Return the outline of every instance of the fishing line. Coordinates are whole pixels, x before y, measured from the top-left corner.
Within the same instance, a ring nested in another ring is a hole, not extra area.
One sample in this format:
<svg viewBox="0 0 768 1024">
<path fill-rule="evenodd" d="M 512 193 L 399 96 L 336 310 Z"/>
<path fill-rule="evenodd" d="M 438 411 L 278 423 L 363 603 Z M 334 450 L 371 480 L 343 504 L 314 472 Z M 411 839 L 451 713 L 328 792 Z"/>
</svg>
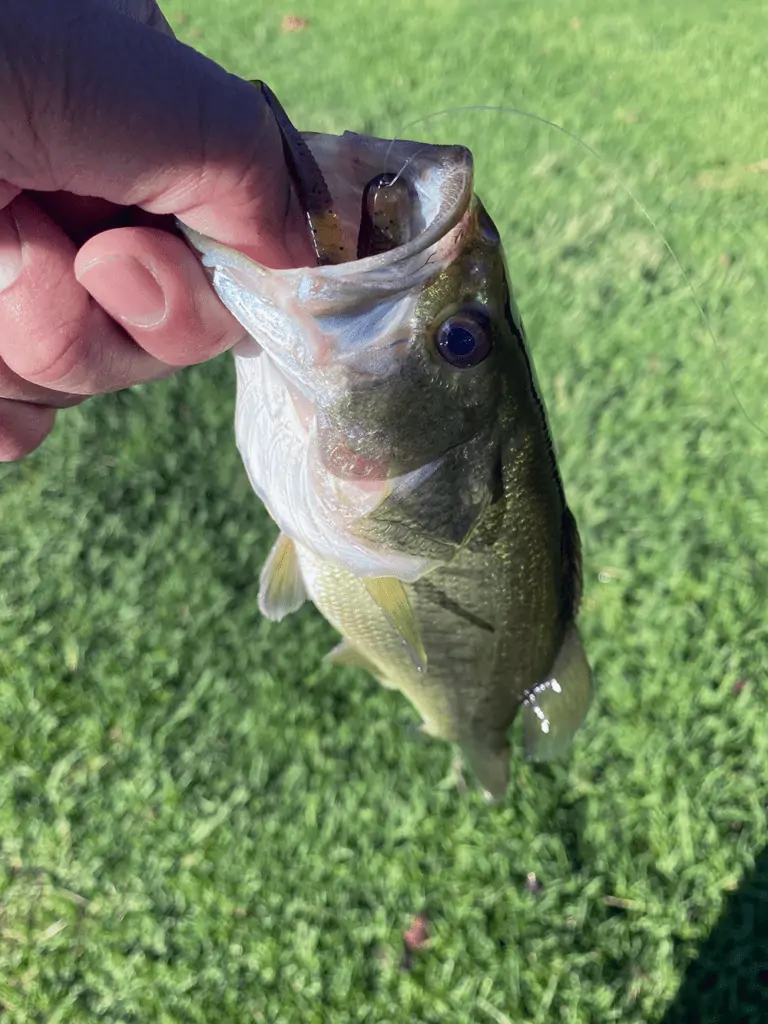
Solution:
<svg viewBox="0 0 768 1024">
<path fill-rule="evenodd" d="M 613 169 L 610 163 L 600 153 L 569 129 L 540 115 L 514 107 L 490 105 L 471 105 L 448 108 L 414 119 L 402 126 L 401 132 L 436 118 L 450 114 L 479 111 L 484 112 L 507 113 L 537 122 L 560 133 L 577 143 L 593 157 L 608 173 L 613 182 L 618 185 L 640 211 L 658 237 L 680 273 L 685 284 L 688 289 L 721 365 L 735 402 L 749 424 L 768 439 L 768 433 L 747 411 L 736 389 L 720 343 L 712 327 L 691 279 L 671 245 L 645 206 Z M 399 132 L 397 137 L 391 140 L 387 153 L 387 160 L 395 143 L 404 137 Z M 402 174 L 408 162 L 397 173 Z"/>
<path fill-rule="evenodd" d="M 393 179 L 390 183 L 388 187 L 394 186 L 411 162 L 417 158 L 421 153 L 427 151 L 428 146 L 424 146 L 406 160 Z M 397 140 L 392 140 L 386 154 L 384 165 L 388 163 L 389 156 L 391 152 L 392 145 Z"/>
</svg>

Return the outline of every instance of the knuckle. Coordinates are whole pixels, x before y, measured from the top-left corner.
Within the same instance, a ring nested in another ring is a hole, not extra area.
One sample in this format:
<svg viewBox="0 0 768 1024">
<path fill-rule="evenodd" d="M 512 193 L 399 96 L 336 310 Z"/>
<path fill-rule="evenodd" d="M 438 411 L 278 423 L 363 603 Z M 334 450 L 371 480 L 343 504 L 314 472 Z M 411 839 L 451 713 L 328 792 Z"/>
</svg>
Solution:
<svg viewBox="0 0 768 1024">
<path fill-rule="evenodd" d="M 21 460 L 37 449 L 51 430 L 43 424 L 39 430 L 32 430 L 18 427 L 14 428 L 13 424 L 5 425 L 0 419 L 0 462 L 13 462 Z"/>
<path fill-rule="evenodd" d="M 209 331 L 206 340 L 206 346 L 211 354 L 218 354 L 229 349 L 243 333 L 242 328 L 235 322 L 233 323 L 219 324 Z"/>
<path fill-rule="evenodd" d="M 37 449 L 53 428 L 56 417 L 56 410 L 30 403 L 0 400 L 0 461 L 5 462 L 18 461 Z"/>
<path fill-rule="evenodd" d="M 40 342 L 31 350 L 27 347 L 27 358 L 24 368 L 16 371 L 30 383 L 55 390 L 67 390 L 88 394 L 86 369 L 87 365 L 87 340 L 84 334 L 82 318 L 67 320 L 60 320 L 52 324 L 48 340 Z"/>
<path fill-rule="evenodd" d="M 243 327 L 227 309 L 206 282 L 207 291 L 203 293 L 199 292 L 195 297 L 186 333 L 188 337 L 196 338 L 199 360 L 205 360 L 228 350 L 244 336 L 245 332 Z"/>
<path fill-rule="evenodd" d="M 29 384 L 58 391 L 81 392 L 81 388 L 74 386 L 88 375 L 89 360 L 88 355 L 91 312 L 89 298 L 72 286 L 68 270 L 59 266 L 55 264 L 34 269 L 18 295 L 7 302 L 0 300 L 0 324 L 3 333 L 0 356 L 13 373 Z"/>
<path fill-rule="evenodd" d="M 5 463 L 19 461 L 29 455 L 38 447 L 40 442 L 32 444 L 28 443 L 14 435 L 4 433 L 0 428 L 0 462 Z"/>
<path fill-rule="evenodd" d="M 85 396 L 43 387 L 27 380 L 11 370 L 4 361 L 0 358 L 0 399 L 6 399 L 21 402 L 30 402 L 55 408 L 67 408 L 78 405 L 85 400 Z"/>
</svg>

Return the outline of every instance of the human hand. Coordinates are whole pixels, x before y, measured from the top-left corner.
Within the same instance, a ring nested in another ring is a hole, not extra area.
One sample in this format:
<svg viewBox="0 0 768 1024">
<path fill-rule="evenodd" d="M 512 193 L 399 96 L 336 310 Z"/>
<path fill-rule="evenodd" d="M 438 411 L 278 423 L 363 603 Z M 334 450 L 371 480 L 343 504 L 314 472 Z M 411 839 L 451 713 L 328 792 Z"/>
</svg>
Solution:
<svg viewBox="0 0 768 1024">
<path fill-rule="evenodd" d="M 85 397 L 165 376 L 180 367 L 205 361 L 237 343 L 244 331 L 216 298 L 195 255 L 172 230 L 172 214 L 190 226 L 275 268 L 311 262 L 309 239 L 284 166 L 280 135 L 260 92 L 174 39 L 154 0 L 5 0 L 0 35 L 0 461 L 14 461 L 35 449 L 52 429 L 57 410 L 83 401 Z"/>
</svg>

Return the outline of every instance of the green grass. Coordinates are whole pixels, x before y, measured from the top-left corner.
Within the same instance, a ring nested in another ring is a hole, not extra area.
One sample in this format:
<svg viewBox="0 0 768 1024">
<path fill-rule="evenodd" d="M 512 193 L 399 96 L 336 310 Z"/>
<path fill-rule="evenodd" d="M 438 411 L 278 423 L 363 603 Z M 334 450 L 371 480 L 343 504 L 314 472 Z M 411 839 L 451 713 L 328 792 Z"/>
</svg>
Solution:
<svg viewBox="0 0 768 1024">
<path fill-rule="evenodd" d="M 282 5 L 250 0 L 174 0 L 166 9 L 183 37 L 242 75 L 266 78 L 300 127 L 393 135 L 409 120 L 453 104 L 513 104 L 559 121 L 599 150 L 656 218 L 695 283 L 719 344 L 712 344 L 676 265 L 610 173 L 570 140 L 528 120 L 493 113 L 455 114 L 412 128 L 411 137 L 469 143 L 478 159 L 478 188 L 501 230 L 585 549 L 586 598 L 581 622 L 599 684 L 599 696 L 568 765 L 527 766 L 516 748 L 510 799 L 498 809 L 439 785 L 450 769 L 448 748 L 412 739 L 410 705 L 360 674 L 319 664 L 335 636 L 309 608 L 278 626 L 259 619 L 255 584 L 274 531 L 246 482 L 232 440 L 233 374 L 229 359 L 64 414 L 51 441 L 28 462 L 0 470 L 0 1020 L 20 1022 L 297 1022 L 584 1024 L 735 1024 L 768 1020 L 768 418 L 765 309 L 768 279 L 768 176 L 747 168 L 767 155 L 768 12 L 763 4 L 494 0 Z M 402 930 L 424 908 L 432 921 L 432 943 L 401 970 Z M 309 18 L 305 31 L 281 33 L 284 12 Z M 544 886 L 536 896 L 525 887 L 528 871 Z"/>
</svg>

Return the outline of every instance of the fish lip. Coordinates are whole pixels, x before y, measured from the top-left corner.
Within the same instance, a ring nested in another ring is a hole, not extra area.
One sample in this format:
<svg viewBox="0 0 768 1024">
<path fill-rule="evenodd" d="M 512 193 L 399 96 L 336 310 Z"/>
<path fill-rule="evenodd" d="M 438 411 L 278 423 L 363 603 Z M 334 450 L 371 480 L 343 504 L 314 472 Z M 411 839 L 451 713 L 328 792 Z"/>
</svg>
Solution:
<svg viewBox="0 0 768 1024">
<path fill-rule="evenodd" d="M 427 226 L 406 243 L 385 252 L 366 257 L 335 263 L 276 269 L 268 267 L 239 252 L 239 259 L 252 265 L 273 279 L 283 281 L 287 285 L 295 285 L 311 273 L 313 281 L 338 285 L 352 280 L 358 286 L 362 275 L 368 277 L 382 271 L 395 269 L 401 264 L 405 264 L 438 243 L 457 227 L 465 216 L 472 200 L 474 163 L 471 151 L 463 146 L 433 146 L 424 144 L 423 151 L 434 153 L 434 172 L 443 181 L 442 190 L 445 198 L 441 199 L 437 214 Z M 193 229 L 177 218 L 178 226 L 191 245 L 198 251 L 221 248 L 220 244 Z M 338 140 L 356 136 L 351 131 L 341 135 L 323 137 Z M 392 141 L 369 136 L 364 136 L 369 142 L 387 144 Z M 300 135 L 306 140 L 321 136 L 322 133 L 304 132 Z M 305 215 L 309 220 L 306 208 L 299 197 Z M 391 290 L 402 290 L 402 285 Z"/>
</svg>

